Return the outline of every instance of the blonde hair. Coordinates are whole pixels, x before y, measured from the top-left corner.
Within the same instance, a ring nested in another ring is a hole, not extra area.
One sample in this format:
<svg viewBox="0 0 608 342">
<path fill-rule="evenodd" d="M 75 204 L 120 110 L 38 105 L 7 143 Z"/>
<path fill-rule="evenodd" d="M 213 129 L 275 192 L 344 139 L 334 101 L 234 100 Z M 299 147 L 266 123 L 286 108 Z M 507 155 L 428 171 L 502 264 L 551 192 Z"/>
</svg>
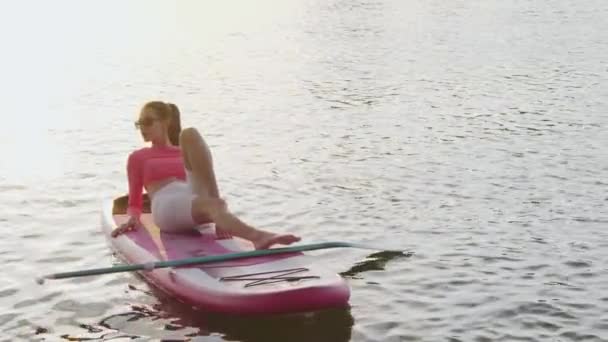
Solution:
<svg viewBox="0 0 608 342">
<path fill-rule="evenodd" d="M 181 130 L 181 125 L 180 112 L 178 108 L 175 104 L 171 103 L 167 103 L 160 101 L 152 101 L 145 104 L 142 108 L 142 112 L 145 110 L 150 109 L 154 110 L 160 120 L 169 120 L 168 132 L 169 140 L 173 145 L 178 146 L 179 144 L 179 137 Z"/>
</svg>

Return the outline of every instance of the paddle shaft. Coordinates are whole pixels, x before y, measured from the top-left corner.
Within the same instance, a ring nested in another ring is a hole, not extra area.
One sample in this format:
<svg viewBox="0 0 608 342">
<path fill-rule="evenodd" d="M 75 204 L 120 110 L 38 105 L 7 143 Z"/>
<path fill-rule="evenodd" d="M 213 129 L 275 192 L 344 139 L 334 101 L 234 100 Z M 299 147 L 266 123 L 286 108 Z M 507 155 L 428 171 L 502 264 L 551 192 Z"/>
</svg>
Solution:
<svg viewBox="0 0 608 342">
<path fill-rule="evenodd" d="M 379 250 L 381 249 L 354 243 L 342 242 L 325 242 L 319 243 L 277 248 L 233 253 L 218 255 L 205 256 L 174 260 L 153 262 L 141 264 L 125 265 L 76 271 L 57 273 L 47 275 L 37 280 L 40 284 L 44 279 L 60 279 L 87 276 L 124 272 L 141 271 L 147 271 L 160 268 L 184 266 L 226 261 L 238 259 L 296 252 L 308 251 L 322 249 L 348 247 Z"/>
</svg>

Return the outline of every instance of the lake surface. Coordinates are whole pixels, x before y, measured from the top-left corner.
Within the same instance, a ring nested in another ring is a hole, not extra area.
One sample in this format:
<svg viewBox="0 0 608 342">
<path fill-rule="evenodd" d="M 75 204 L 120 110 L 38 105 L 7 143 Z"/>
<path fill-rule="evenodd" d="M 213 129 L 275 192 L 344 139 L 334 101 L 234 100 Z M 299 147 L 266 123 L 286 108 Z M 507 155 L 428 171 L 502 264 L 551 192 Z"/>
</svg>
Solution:
<svg viewBox="0 0 608 342">
<path fill-rule="evenodd" d="M 399 0 L 193 1 L 13 2 L 0 11 L 1 56 L 0 193 L 0 258 L 4 271 L 0 281 L 0 341 L 111 340 L 280 341 L 608 341 L 608 3 L 604 0 L 421 1 Z M 340 240 L 403 248 L 414 253 L 408 257 L 389 257 L 352 249 L 310 252 L 322 263 L 345 277 L 353 290 L 349 308 L 316 314 L 243 319 L 202 313 L 158 294 L 134 274 L 117 274 L 36 284 L 33 277 L 46 273 L 107 266 L 117 262 L 100 231 L 101 200 L 126 194 L 126 156 L 143 144 L 132 123 L 142 104 L 155 98 L 179 104 L 184 126 L 197 126 L 212 147 L 221 190 L 233 211 L 259 227 L 302 235 L 305 242 Z"/>
</svg>

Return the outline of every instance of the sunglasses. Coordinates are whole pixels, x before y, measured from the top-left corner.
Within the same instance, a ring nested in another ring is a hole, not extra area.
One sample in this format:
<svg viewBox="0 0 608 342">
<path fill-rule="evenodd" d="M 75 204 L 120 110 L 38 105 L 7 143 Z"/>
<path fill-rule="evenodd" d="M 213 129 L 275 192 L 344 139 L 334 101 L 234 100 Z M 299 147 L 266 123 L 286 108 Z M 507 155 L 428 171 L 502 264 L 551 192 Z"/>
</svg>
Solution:
<svg viewBox="0 0 608 342">
<path fill-rule="evenodd" d="M 153 125 L 155 121 L 159 120 L 157 118 L 147 117 L 142 119 L 141 119 L 134 122 L 135 127 L 136 129 L 140 129 L 142 126 L 145 127 L 149 127 Z"/>
</svg>

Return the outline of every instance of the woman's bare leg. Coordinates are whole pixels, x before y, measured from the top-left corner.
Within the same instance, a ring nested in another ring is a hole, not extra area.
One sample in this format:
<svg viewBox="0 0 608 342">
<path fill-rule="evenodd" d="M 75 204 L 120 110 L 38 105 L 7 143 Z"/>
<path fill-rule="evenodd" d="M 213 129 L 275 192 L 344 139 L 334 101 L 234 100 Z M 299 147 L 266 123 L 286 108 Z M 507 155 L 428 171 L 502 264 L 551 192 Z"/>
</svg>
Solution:
<svg viewBox="0 0 608 342">
<path fill-rule="evenodd" d="M 300 238 L 290 234 L 281 235 L 257 229 L 245 223 L 229 211 L 225 202 L 220 198 L 212 160 L 211 152 L 207 144 L 197 130 L 193 128 L 185 128 L 180 135 L 180 143 L 185 167 L 192 172 L 194 190 L 198 196 L 193 202 L 192 211 L 193 218 L 197 222 L 214 222 L 216 226 L 234 235 L 251 241 L 257 249 L 267 248 L 277 243 L 284 244 L 290 244 L 300 240 Z"/>
<path fill-rule="evenodd" d="M 213 167 L 212 155 L 208 146 L 198 131 L 194 128 L 185 128 L 180 136 L 180 144 L 184 161 L 185 168 L 193 174 L 192 184 L 194 192 L 201 198 L 220 198 L 220 195 Z M 216 235 L 218 239 L 222 239 L 231 238 L 231 234 L 224 230 L 217 222 L 215 225 Z M 211 221 L 208 217 L 205 222 L 197 221 L 195 222 L 205 223 Z M 196 167 L 193 167 L 191 160 L 192 160 Z"/>
</svg>

